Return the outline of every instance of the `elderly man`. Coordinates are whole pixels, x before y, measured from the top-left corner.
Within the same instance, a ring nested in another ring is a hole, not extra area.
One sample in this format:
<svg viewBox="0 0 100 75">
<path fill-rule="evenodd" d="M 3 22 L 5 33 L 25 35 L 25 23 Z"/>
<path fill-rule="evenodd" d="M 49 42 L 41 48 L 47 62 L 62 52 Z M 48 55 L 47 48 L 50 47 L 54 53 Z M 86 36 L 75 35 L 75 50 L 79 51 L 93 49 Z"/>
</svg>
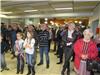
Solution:
<svg viewBox="0 0 100 75">
<path fill-rule="evenodd" d="M 68 24 L 68 29 L 65 31 L 64 32 L 62 36 L 63 36 L 62 39 L 64 44 L 64 48 L 65 60 L 61 74 L 62 75 L 64 75 L 66 69 L 67 71 L 67 75 L 70 75 L 70 59 L 73 53 L 73 45 L 75 42 L 77 38 L 77 31 L 75 31 L 75 24 L 71 22 L 69 23 Z"/>
<path fill-rule="evenodd" d="M 40 61 L 38 65 L 39 66 L 43 64 L 43 55 L 45 51 L 46 61 L 46 68 L 49 68 L 49 52 L 48 54 L 49 50 L 48 47 L 49 49 L 49 32 L 47 30 L 47 25 L 43 24 L 41 26 L 41 31 L 39 33 L 39 42 L 40 56 Z"/>
</svg>

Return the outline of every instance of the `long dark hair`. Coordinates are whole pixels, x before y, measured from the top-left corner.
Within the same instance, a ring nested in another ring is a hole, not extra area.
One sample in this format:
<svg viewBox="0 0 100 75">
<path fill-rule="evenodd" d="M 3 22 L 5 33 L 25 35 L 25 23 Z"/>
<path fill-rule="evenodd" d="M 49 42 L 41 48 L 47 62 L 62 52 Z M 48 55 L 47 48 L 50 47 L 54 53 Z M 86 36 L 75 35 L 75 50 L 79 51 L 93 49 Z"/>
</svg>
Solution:
<svg viewBox="0 0 100 75">
<path fill-rule="evenodd" d="M 29 40 L 30 44 L 33 37 L 34 36 L 32 31 L 28 31 L 27 33 L 30 33 L 31 37 Z M 26 37 L 27 39 L 28 42 L 28 37 Z"/>
</svg>

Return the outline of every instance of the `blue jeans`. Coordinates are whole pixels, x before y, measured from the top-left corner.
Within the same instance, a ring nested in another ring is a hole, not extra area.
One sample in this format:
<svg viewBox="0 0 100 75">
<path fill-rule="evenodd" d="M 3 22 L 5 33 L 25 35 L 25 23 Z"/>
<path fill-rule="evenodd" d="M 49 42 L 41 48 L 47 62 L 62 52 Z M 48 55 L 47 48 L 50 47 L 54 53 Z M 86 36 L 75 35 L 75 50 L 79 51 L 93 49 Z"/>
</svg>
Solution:
<svg viewBox="0 0 100 75">
<path fill-rule="evenodd" d="M 40 47 L 40 63 L 43 63 L 43 55 L 45 51 L 46 63 L 49 64 L 49 55 L 48 51 L 49 53 L 48 47 Z"/>
<path fill-rule="evenodd" d="M 21 71 L 22 73 L 24 69 L 24 56 L 23 58 L 24 54 L 23 55 L 22 57 L 20 54 L 18 54 L 17 59 L 17 72 Z"/>
<path fill-rule="evenodd" d="M 1 60 L 0 67 L 1 69 L 5 69 L 7 66 L 5 58 L 5 53 L 4 53 L 2 54 L 1 55 Z"/>
<path fill-rule="evenodd" d="M 34 59 L 33 54 L 27 54 L 26 52 L 26 63 L 31 66 L 34 66 Z"/>
</svg>

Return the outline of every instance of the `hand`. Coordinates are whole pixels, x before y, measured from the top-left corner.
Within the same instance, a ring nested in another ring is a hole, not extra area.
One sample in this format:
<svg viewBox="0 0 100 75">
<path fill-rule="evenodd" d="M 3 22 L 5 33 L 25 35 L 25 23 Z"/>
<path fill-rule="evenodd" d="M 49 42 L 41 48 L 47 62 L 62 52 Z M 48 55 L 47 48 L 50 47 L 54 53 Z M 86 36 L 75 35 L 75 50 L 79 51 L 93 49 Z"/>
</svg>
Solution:
<svg viewBox="0 0 100 75">
<path fill-rule="evenodd" d="M 32 47 L 28 44 L 26 44 L 25 46 L 26 48 L 30 48 Z"/>
<path fill-rule="evenodd" d="M 68 43 L 65 45 L 69 46 L 73 43 L 70 43 L 72 42 Z"/>
<path fill-rule="evenodd" d="M 86 55 L 82 54 L 81 58 L 83 59 L 87 59 L 88 57 L 88 55 Z"/>
</svg>

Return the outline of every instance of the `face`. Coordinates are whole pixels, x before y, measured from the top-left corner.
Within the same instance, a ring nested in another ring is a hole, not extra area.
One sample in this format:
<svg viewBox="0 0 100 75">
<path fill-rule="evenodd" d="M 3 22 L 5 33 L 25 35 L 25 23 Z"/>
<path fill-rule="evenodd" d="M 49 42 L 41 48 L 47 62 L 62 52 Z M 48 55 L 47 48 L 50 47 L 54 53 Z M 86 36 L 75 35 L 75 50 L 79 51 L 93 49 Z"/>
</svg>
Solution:
<svg viewBox="0 0 100 75">
<path fill-rule="evenodd" d="M 41 27 L 42 30 L 46 30 L 47 28 L 48 27 L 44 24 L 42 24 Z"/>
<path fill-rule="evenodd" d="M 17 34 L 17 39 L 20 40 L 22 38 L 21 34 Z"/>
<path fill-rule="evenodd" d="M 75 27 L 73 26 L 75 25 L 69 24 L 68 27 L 69 30 L 74 30 Z"/>
<path fill-rule="evenodd" d="M 29 40 L 32 36 L 28 31 L 27 33 L 27 38 L 29 38 Z"/>
<path fill-rule="evenodd" d="M 92 35 L 93 34 L 88 31 L 85 31 L 84 34 L 84 39 L 89 40 L 91 39 Z"/>
</svg>

